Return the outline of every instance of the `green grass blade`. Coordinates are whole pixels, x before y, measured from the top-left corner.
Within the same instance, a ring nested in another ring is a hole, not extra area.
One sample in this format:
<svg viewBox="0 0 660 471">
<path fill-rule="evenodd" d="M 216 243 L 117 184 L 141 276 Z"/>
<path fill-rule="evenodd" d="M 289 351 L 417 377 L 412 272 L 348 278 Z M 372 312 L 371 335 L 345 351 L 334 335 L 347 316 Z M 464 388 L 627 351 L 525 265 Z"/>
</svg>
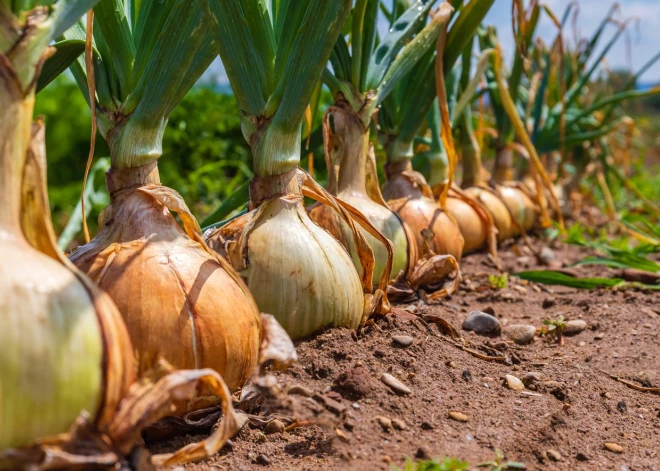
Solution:
<svg viewBox="0 0 660 471">
<path fill-rule="evenodd" d="M 284 73 L 270 103 L 277 112 L 272 123 L 285 131 L 293 131 L 299 127 L 310 97 L 320 78 L 345 20 L 350 10 L 351 0 L 325 0 L 319 4 L 315 2 L 309 7 L 290 53 Z M 322 36 L 317 33 L 323 31 Z"/>
<path fill-rule="evenodd" d="M 572 277 L 563 273 L 549 270 L 540 270 L 536 271 L 527 271 L 516 273 L 515 276 L 532 282 L 544 284 L 566 286 L 581 289 L 593 289 L 605 287 L 612 287 L 623 283 L 623 279 L 613 278 L 580 278 Z"/>
<path fill-rule="evenodd" d="M 370 59 L 366 82 L 366 89 L 370 90 L 380 88 L 385 77 L 398 57 L 401 50 L 408 42 L 411 38 L 423 28 L 424 22 L 435 0 L 430 0 L 424 1 L 417 0 L 397 19 L 390 29 L 389 33 L 385 35 L 373 54 Z"/>
<path fill-rule="evenodd" d="M 260 115 L 266 105 L 266 101 L 259 78 L 261 73 L 259 59 L 255 52 L 256 46 L 247 25 L 247 20 L 243 13 L 240 0 L 200 0 L 205 3 L 208 13 L 209 23 L 213 31 L 218 49 L 233 91 L 240 107 L 243 111 L 255 116 Z"/>
</svg>

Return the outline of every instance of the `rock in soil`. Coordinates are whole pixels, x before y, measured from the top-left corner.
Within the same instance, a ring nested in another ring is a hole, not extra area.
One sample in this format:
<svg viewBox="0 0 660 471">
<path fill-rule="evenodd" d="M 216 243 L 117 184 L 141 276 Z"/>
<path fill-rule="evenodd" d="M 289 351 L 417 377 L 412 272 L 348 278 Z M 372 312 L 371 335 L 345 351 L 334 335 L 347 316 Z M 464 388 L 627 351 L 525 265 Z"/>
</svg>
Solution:
<svg viewBox="0 0 660 471">
<path fill-rule="evenodd" d="M 266 427 L 265 432 L 268 434 L 278 433 L 282 433 L 284 431 L 285 427 L 284 423 L 279 420 L 275 419 L 268 423 Z"/>
<path fill-rule="evenodd" d="M 616 443 L 612 442 L 605 442 L 604 445 L 605 449 L 615 453 L 622 453 L 624 448 L 620 445 Z"/>
<path fill-rule="evenodd" d="M 514 324 L 504 328 L 504 333 L 506 336 L 517 344 L 522 345 L 527 345 L 533 341 L 536 332 L 536 328 L 532 325 L 518 324 Z"/>
<path fill-rule="evenodd" d="M 391 422 L 394 428 L 398 430 L 405 430 L 407 429 L 407 425 L 406 422 L 400 419 L 392 419 Z"/>
<path fill-rule="evenodd" d="M 528 372 L 523 376 L 522 381 L 525 386 L 528 387 L 533 384 L 537 383 L 541 381 L 541 374 L 537 372 Z"/>
<path fill-rule="evenodd" d="M 394 391 L 401 394 L 411 394 L 412 390 L 396 378 L 390 374 L 384 373 L 381 377 L 382 382 L 388 386 Z"/>
<path fill-rule="evenodd" d="M 547 456 L 552 460 L 558 462 L 563 460 L 562 455 L 557 451 L 553 449 L 548 449 L 547 452 Z"/>
<path fill-rule="evenodd" d="M 271 462 L 269 458 L 265 455 L 263 454 L 259 454 L 256 459 L 256 463 L 262 465 L 266 466 L 271 464 Z"/>
<path fill-rule="evenodd" d="M 594 336 L 595 341 L 596 340 L 600 340 L 604 339 L 605 336 L 604 333 L 599 333 Z"/>
<path fill-rule="evenodd" d="M 403 335 L 395 335 L 397 336 L 392 336 L 392 340 L 395 345 L 403 347 L 407 347 L 411 346 L 413 342 L 413 338 L 409 336 Z"/>
<path fill-rule="evenodd" d="M 449 417 L 454 420 L 461 422 L 466 422 L 469 420 L 467 416 L 467 415 L 457 411 L 453 411 L 449 412 Z"/>
<path fill-rule="evenodd" d="M 501 334 L 502 328 L 500 321 L 492 315 L 479 311 L 472 311 L 464 321 L 462 325 L 463 330 L 476 332 L 474 333 L 485 336 L 498 336 Z"/>
<path fill-rule="evenodd" d="M 379 424 L 384 431 L 388 432 L 393 429 L 392 428 L 392 422 L 389 418 L 380 416 L 376 418 L 376 419 Z"/>
<path fill-rule="evenodd" d="M 518 378 L 512 375 L 505 375 L 506 384 L 509 389 L 517 391 L 521 391 L 525 389 L 525 387 L 522 381 Z"/>
<path fill-rule="evenodd" d="M 583 331 L 587 329 L 587 324 L 584 320 L 579 319 L 567 321 L 562 335 L 569 336 L 574 336 L 579 334 Z"/>
<path fill-rule="evenodd" d="M 371 376 L 366 368 L 360 366 L 356 366 L 350 370 L 339 375 L 335 381 L 335 389 L 345 394 L 352 399 L 357 399 L 369 396 L 372 392 L 374 387 L 373 381 Z"/>
</svg>

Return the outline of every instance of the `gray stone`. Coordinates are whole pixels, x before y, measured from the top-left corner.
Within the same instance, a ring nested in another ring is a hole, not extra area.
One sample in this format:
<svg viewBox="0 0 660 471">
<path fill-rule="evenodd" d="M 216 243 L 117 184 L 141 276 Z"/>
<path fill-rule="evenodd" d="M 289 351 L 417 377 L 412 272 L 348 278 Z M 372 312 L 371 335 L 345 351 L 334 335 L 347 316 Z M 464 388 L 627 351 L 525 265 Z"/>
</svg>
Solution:
<svg viewBox="0 0 660 471">
<path fill-rule="evenodd" d="M 587 324 L 584 320 L 579 319 L 567 321 L 563 333 L 564 336 L 574 336 L 579 334 L 587 328 Z"/>
<path fill-rule="evenodd" d="M 405 335 L 395 335 L 397 336 L 392 336 L 392 341 L 396 344 L 403 347 L 409 347 L 413 342 L 413 338 L 409 336 Z"/>
<path fill-rule="evenodd" d="M 396 378 L 390 374 L 384 373 L 381 378 L 382 382 L 388 386 L 393 390 L 398 393 L 403 394 L 409 394 L 413 391 L 404 384 Z"/>
<path fill-rule="evenodd" d="M 526 345 L 532 342 L 534 338 L 536 332 L 536 328 L 531 325 L 518 324 L 514 324 L 504 328 L 504 334 L 513 341 L 517 344 L 522 345 Z"/>
<path fill-rule="evenodd" d="M 537 372 L 528 372 L 523 376 L 522 380 L 523 384 L 527 387 L 535 383 L 537 383 L 541 381 L 541 374 Z"/>
<path fill-rule="evenodd" d="M 463 330 L 475 332 L 477 334 L 487 336 L 498 336 L 501 334 L 502 328 L 500 321 L 492 315 L 479 311 L 472 311 L 464 321 L 462 326 Z"/>
</svg>

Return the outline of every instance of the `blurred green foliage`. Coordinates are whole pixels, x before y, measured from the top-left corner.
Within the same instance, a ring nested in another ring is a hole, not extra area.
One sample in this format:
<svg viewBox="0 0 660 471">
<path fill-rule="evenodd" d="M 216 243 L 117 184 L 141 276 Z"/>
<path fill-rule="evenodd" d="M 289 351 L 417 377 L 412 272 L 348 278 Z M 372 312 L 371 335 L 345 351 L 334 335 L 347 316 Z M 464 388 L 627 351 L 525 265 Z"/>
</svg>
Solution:
<svg viewBox="0 0 660 471">
<path fill-rule="evenodd" d="M 218 93 L 210 87 L 195 87 L 184 99 L 171 115 L 163 142 L 163 154 L 159 161 L 159 169 L 162 183 L 179 191 L 197 218 L 201 219 L 208 214 L 236 188 L 251 177 L 251 154 L 241 132 L 239 114 L 234 96 Z M 86 101 L 71 77 L 64 73 L 37 96 L 35 115 L 44 115 L 47 127 L 46 138 L 48 162 L 49 195 L 56 232 L 60 233 L 69 219 L 80 197 L 81 185 L 90 144 L 90 125 L 91 115 Z M 96 234 L 96 217 L 108 200 L 96 204 L 88 220 L 91 234 Z M 108 146 L 99 134 L 94 158 L 108 156 Z M 98 175 L 94 183 L 97 188 L 105 188 L 103 175 Z M 82 242 L 79 234 L 74 245 Z"/>
</svg>

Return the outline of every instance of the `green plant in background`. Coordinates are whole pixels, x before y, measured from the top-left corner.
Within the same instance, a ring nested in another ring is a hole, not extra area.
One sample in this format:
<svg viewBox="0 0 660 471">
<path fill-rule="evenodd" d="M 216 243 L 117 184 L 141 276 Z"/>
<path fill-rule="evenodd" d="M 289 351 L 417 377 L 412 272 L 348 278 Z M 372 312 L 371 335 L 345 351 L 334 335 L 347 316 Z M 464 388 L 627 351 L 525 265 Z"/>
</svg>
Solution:
<svg viewBox="0 0 660 471">
<path fill-rule="evenodd" d="M 526 465 L 522 462 L 504 461 L 505 459 L 503 453 L 498 449 L 495 450 L 496 455 L 494 459 L 490 461 L 484 462 L 477 464 L 478 468 L 479 467 L 491 468 L 489 471 L 501 471 L 521 469 L 527 469 Z"/>
<path fill-rule="evenodd" d="M 469 467 L 469 463 L 456 458 L 451 458 L 447 457 L 439 461 L 435 459 L 415 462 L 411 461 L 407 461 L 403 470 L 393 466 L 394 471 L 466 471 Z"/>
<path fill-rule="evenodd" d="M 565 329 L 566 325 L 563 315 L 559 315 L 556 319 L 552 320 L 545 319 L 541 322 L 546 326 L 541 330 L 541 334 L 545 336 L 552 337 L 556 339 L 558 345 L 564 345 L 564 338 L 563 333 Z"/>
</svg>

